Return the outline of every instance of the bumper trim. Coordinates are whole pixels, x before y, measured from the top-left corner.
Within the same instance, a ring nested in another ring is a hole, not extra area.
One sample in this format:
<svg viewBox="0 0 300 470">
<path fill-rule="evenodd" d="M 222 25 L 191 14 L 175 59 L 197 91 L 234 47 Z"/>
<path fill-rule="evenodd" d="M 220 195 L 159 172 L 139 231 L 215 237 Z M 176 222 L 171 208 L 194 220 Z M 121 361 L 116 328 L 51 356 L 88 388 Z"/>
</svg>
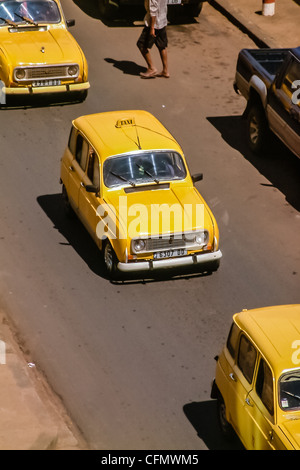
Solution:
<svg viewBox="0 0 300 470">
<path fill-rule="evenodd" d="M 182 257 L 164 259 L 160 260 L 153 260 L 138 262 L 126 263 L 118 262 L 118 269 L 122 272 L 151 271 L 157 269 L 181 267 L 182 266 L 192 266 L 199 265 L 199 266 L 207 264 L 214 263 L 220 260 L 222 256 L 222 252 L 219 250 L 215 252 L 190 255 Z"/>
<path fill-rule="evenodd" d="M 53 86 L 30 87 L 26 86 L 22 87 L 2 87 L 2 93 L 6 95 L 31 95 L 31 96 L 39 94 L 63 93 L 70 92 L 83 91 L 90 88 L 90 82 L 85 82 L 83 83 L 70 84 Z"/>
</svg>

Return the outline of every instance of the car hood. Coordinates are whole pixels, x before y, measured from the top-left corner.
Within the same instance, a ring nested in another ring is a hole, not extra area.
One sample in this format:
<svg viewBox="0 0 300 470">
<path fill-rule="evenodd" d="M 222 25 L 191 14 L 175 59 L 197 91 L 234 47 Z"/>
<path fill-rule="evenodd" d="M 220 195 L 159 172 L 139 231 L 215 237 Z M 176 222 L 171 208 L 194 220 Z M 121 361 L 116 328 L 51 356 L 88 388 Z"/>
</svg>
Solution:
<svg viewBox="0 0 300 470">
<path fill-rule="evenodd" d="M 213 218 L 204 200 L 195 188 L 188 186 L 179 186 L 171 183 L 170 188 L 160 189 L 156 186 L 152 185 L 143 191 L 138 187 L 127 194 L 123 191 L 112 191 L 107 194 L 106 200 L 107 204 L 114 207 L 117 216 L 123 229 L 127 230 L 130 225 L 131 228 L 137 227 L 138 233 L 134 236 L 143 236 L 167 233 L 178 233 L 191 231 L 197 229 L 207 229 L 212 235 L 213 231 Z M 132 230 L 129 231 L 132 239 Z"/>
<path fill-rule="evenodd" d="M 6 56 L 8 61 L 14 66 L 23 65 L 73 63 L 81 63 L 81 53 L 78 44 L 71 34 L 66 29 L 52 29 L 45 31 L 33 31 L 29 29 L 27 30 L 18 31 L 14 33 L 10 33 L 6 36 L 1 38 L 1 50 Z"/>
<path fill-rule="evenodd" d="M 296 419 L 294 420 L 290 420 L 286 421 L 279 426 L 281 430 L 292 444 L 292 445 L 295 449 L 300 450 L 300 419 Z"/>
</svg>

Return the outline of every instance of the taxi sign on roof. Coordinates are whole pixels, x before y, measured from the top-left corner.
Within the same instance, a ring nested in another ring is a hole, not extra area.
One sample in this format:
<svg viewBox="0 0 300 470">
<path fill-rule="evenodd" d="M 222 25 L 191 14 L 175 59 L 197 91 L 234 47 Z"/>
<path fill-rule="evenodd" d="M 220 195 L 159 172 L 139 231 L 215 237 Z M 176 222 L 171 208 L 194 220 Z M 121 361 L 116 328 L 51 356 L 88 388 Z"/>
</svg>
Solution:
<svg viewBox="0 0 300 470">
<path fill-rule="evenodd" d="M 116 127 L 119 128 L 127 126 L 133 126 L 135 125 L 135 121 L 134 118 L 128 118 L 124 119 L 119 119 L 116 124 Z"/>
</svg>

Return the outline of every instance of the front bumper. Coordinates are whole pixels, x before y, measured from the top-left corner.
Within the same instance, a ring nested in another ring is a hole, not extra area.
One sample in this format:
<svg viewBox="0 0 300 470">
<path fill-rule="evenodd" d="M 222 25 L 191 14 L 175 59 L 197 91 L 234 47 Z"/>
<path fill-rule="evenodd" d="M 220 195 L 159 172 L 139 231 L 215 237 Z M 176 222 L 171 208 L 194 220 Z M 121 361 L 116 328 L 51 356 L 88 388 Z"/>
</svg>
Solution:
<svg viewBox="0 0 300 470">
<path fill-rule="evenodd" d="M 221 250 L 214 252 L 195 255 L 190 255 L 182 257 L 164 259 L 160 260 L 150 260 L 138 262 L 124 263 L 118 262 L 118 269 L 122 272 L 128 272 L 126 273 L 141 271 L 152 271 L 158 269 L 162 269 L 191 266 L 199 266 L 199 267 L 207 265 L 208 270 L 210 265 L 215 265 L 221 259 L 222 255 Z"/>
<path fill-rule="evenodd" d="M 65 84 L 67 85 L 48 86 L 34 87 L 30 86 L 18 87 L 2 87 L 2 94 L 7 95 L 33 95 L 46 94 L 63 93 L 83 91 L 87 90 L 91 87 L 89 82 L 83 82 L 85 83 Z"/>
</svg>

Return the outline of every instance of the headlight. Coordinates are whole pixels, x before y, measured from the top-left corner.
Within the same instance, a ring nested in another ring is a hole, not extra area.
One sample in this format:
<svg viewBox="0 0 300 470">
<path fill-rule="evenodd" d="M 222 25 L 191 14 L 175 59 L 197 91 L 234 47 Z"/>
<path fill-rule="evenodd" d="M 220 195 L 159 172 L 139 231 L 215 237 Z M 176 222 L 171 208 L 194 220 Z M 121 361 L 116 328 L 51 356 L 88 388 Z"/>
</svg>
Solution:
<svg viewBox="0 0 300 470">
<path fill-rule="evenodd" d="M 68 67 L 68 75 L 72 76 L 73 77 L 77 75 L 79 71 L 79 69 L 78 65 L 73 65 Z"/>
<path fill-rule="evenodd" d="M 21 80 L 25 78 L 26 74 L 26 73 L 25 69 L 16 69 L 15 72 L 15 76 L 17 80 Z"/>
<path fill-rule="evenodd" d="M 185 234 L 184 233 L 184 238 L 186 242 L 186 243 L 191 244 L 204 245 L 208 243 L 209 239 L 209 235 L 208 231 L 204 230 L 204 231 L 193 232 Z"/>
<path fill-rule="evenodd" d="M 132 241 L 132 247 L 134 252 L 139 252 L 145 249 L 146 244 L 144 240 L 140 239 L 137 239 Z"/>
</svg>

